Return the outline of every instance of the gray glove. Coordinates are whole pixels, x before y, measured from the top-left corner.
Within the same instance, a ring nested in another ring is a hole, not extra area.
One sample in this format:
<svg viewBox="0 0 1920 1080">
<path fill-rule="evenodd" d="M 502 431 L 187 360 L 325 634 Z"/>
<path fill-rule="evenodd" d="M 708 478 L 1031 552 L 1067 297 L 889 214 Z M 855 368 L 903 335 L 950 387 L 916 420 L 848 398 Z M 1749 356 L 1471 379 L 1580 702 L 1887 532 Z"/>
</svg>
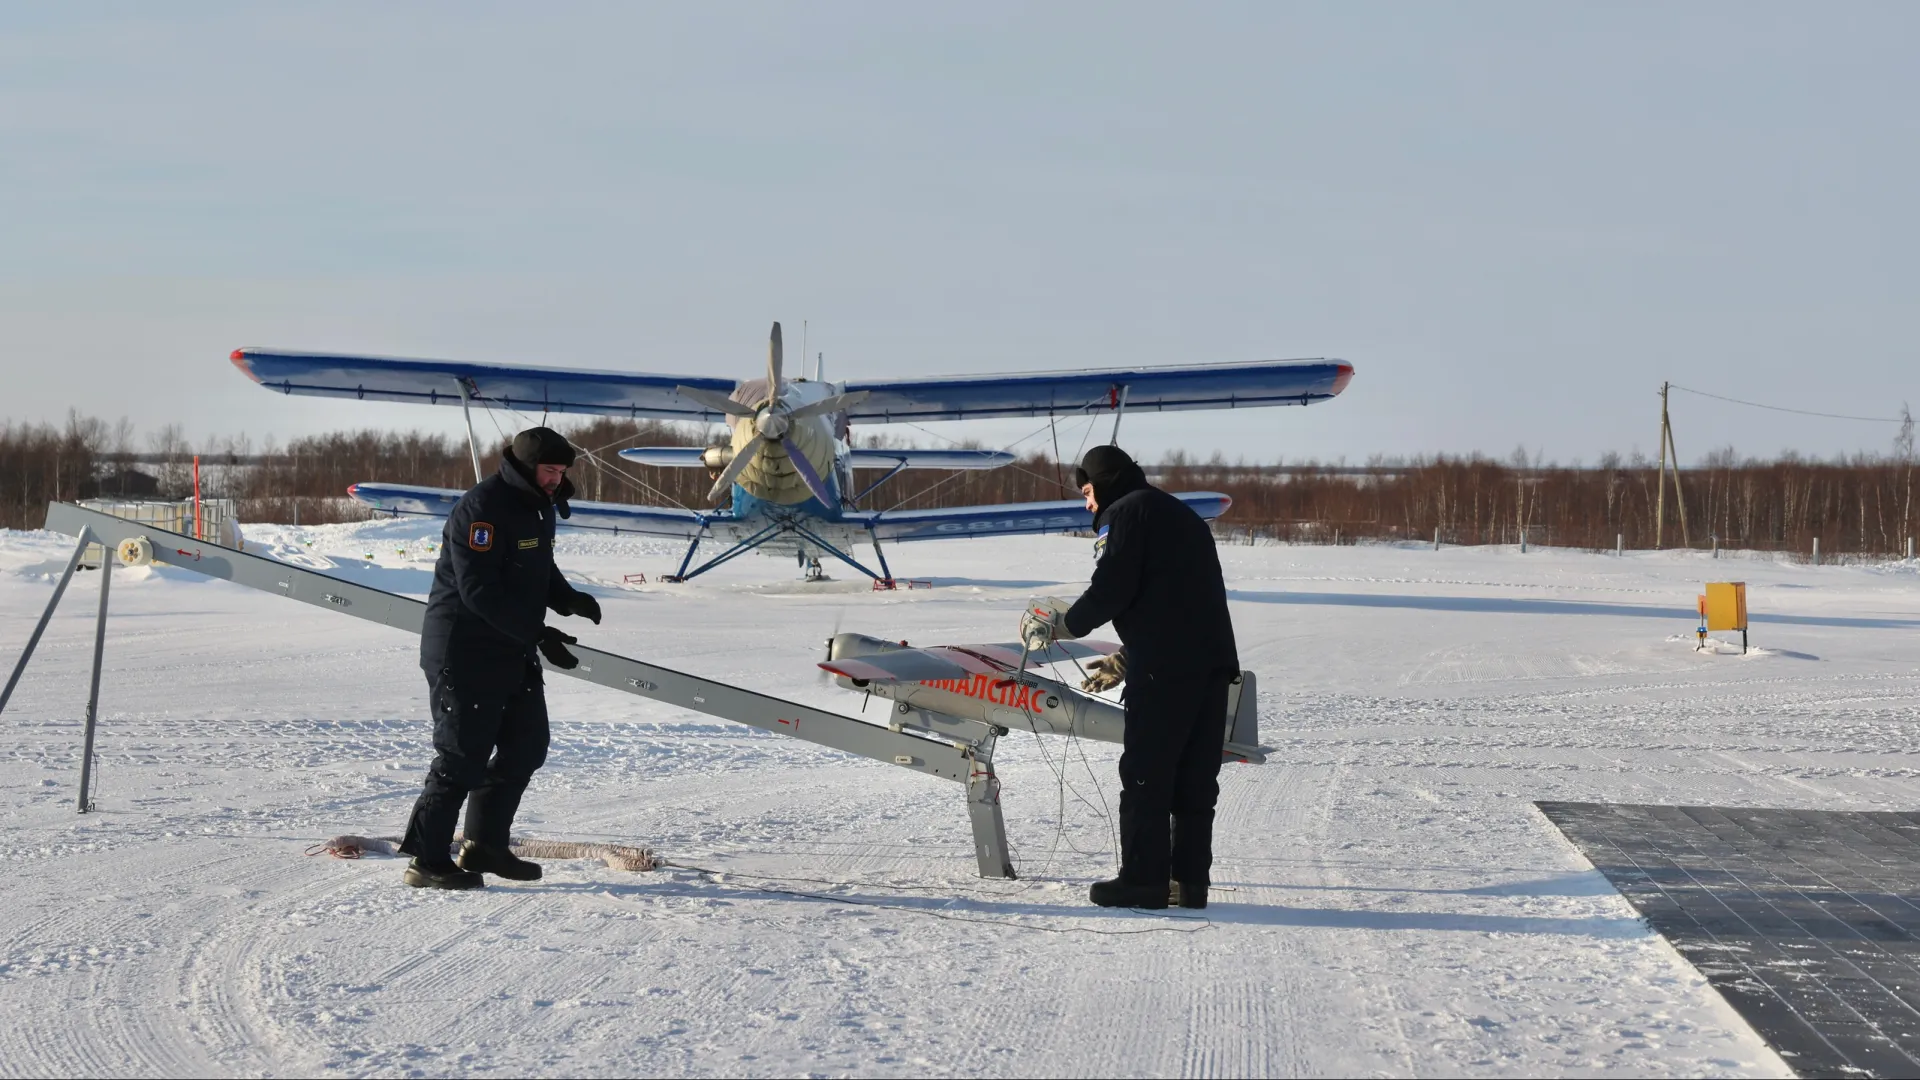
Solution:
<svg viewBox="0 0 1920 1080">
<path fill-rule="evenodd" d="M 1124 649 L 1094 661 L 1088 668 L 1088 674 L 1081 684 L 1081 689 L 1090 693 L 1102 693 L 1117 687 L 1126 680 L 1126 661 Z"/>
</svg>

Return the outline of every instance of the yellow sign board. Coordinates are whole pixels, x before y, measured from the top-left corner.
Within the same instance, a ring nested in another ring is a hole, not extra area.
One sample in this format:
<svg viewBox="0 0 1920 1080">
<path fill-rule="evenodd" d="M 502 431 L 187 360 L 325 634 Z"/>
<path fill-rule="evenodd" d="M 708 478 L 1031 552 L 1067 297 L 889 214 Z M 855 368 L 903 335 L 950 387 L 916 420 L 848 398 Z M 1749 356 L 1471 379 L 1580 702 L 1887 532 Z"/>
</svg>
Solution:
<svg viewBox="0 0 1920 1080">
<path fill-rule="evenodd" d="M 1745 631 L 1747 627 L 1746 587 L 1744 582 L 1707 583 L 1705 601 L 1706 625 L 1710 631 L 1733 630 Z"/>
</svg>

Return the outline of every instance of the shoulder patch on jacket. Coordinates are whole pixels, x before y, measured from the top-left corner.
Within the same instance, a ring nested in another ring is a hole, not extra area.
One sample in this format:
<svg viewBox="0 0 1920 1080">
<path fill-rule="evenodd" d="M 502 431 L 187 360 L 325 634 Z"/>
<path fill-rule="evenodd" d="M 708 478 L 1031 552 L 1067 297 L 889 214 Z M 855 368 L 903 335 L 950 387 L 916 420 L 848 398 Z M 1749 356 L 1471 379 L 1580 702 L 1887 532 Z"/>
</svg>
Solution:
<svg viewBox="0 0 1920 1080">
<path fill-rule="evenodd" d="M 540 546 L 540 541 L 538 537 L 520 540 L 518 543 L 518 549 L 523 550 L 536 549 Z"/>
<path fill-rule="evenodd" d="M 494 536 L 494 528 L 490 523 L 482 522 L 474 522 L 469 529 L 468 546 L 473 550 L 483 552 L 491 549 Z"/>
<path fill-rule="evenodd" d="M 1109 527 L 1103 525 L 1098 531 L 1094 544 L 1094 556 L 1096 563 L 1104 554 L 1108 543 Z"/>
</svg>

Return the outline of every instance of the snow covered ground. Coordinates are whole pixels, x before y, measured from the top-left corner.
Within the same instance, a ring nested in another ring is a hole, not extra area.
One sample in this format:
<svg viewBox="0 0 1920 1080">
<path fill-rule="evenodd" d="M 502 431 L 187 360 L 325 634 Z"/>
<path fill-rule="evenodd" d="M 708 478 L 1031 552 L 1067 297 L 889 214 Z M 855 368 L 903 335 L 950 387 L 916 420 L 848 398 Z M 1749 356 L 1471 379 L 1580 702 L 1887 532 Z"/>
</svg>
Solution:
<svg viewBox="0 0 1920 1080">
<path fill-rule="evenodd" d="M 403 822 L 431 750 L 413 637 L 166 568 L 116 572 L 99 741 L 98 814 L 73 813 L 97 574 L 77 579 L 0 728 L 0 1075 L 862 1074 L 867 1075 L 1787 1075 L 1784 1065 L 1531 806 L 1547 798 L 1912 810 L 1920 761 L 1920 574 L 1915 567 L 1811 568 L 1701 557 L 1477 549 L 1223 548 L 1245 664 L 1260 673 L 1266 765 L 1225 769 L 1214 906 L 1166 915 L 1090 909 L 1084 885 L 1113 869 L 1114 746 L 1007 738 L 998 754 L 1020 882 L 977 879 L 958 786 L 553 676 L 554 752 L 528 795 L 519 831 L 532 837 L 648 843 L 685 868 L 633 874 L 586 862 L 550 862 L 545 882 L 456 895 L 404 888 L 397 859 L 305 857 L 310 845 L 336 833 L 395 834 Z M 583 642 L 852 714 L 860 700 L 815 677 L 823 639 L 839 628 L 932 642 L 1006 639 L 1028 594 L 1072 595 L 1091 567 L 1087 542 L 1055 537 L 901 547 L 895 568 L 937 587 L 882 595 L 853 580 L 803 586 L 789 563 L 749 558 L 689 585 L 623 585 L 624 574 L 670 571 L 675 553 L 645 541 L 576 537 L 561 541 L 562 565 L 603 597 L 605 625 L 575 627 Z M 248 531 L 251 543 L 384 588 L 424 592 L 437 528 L 409 521 Z M 11 665 L 68 547 L 53 534 L 0 533 L 0 661 Z M 1693 597 L 1706 579 L 1748 580 L 1756 650 L 1743 658 L 1692 649 Z"/>
</svg>

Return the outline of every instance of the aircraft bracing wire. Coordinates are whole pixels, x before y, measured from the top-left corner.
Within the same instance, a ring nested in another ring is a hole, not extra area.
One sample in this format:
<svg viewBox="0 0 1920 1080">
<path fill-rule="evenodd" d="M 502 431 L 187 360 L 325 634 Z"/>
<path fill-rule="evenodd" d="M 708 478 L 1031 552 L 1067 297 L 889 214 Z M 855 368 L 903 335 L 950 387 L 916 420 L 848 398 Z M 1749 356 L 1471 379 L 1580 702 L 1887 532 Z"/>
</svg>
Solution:
<svg viewBox="0 0 1920 1080">
<path fill-rule="evenodd" d="M 672 504 L 677 508 L 691 512 L 697 512 L 669 494 L 638 477 L 609 464 L 594 450 L 580 448 L 585 456 L 592 462 L 601 468 Z M 531 417 L 508 405 L 503 407 L 521 420 L 531 422 Z M 492 418 L 497 430 L 501 430 L 503 439 L 507 438 L 497 419 L 493 417 L 493 408 L 490 403 L 487 407 L 488 416 Z M 616 445 L 622 439 L 606 445 Z M 633 438 L 638 436 L 627 436 Z"/>
<path fill-rule="evenodd" d="M 1001 452 L 1010 452 L 1017 446 L 1054 429 L 1058 417 L 1050 415 L 1049 423 L 1020 438 L 1000 448 Z M 897 509 L 909 502 L 933 491 L 959 477 L 961 473 L 957 472 L 895 503 L 888 510 Z M 907 426 L 959 447 L 959 441 L 927 428 L 920 424 L 908 422 Z M 1044 483 L 1058 483 L 1057 478 L 1052 480 L 1015 462 L 1006 467 L 1025 474 Z M 1092 409 L 1096 402 L 1082 407 L 1087 410 L 1087 425 L 1083 434 L 1082 447 L 1089 436 L 1094 422 L 1098 418 Z"/>
</svg>

